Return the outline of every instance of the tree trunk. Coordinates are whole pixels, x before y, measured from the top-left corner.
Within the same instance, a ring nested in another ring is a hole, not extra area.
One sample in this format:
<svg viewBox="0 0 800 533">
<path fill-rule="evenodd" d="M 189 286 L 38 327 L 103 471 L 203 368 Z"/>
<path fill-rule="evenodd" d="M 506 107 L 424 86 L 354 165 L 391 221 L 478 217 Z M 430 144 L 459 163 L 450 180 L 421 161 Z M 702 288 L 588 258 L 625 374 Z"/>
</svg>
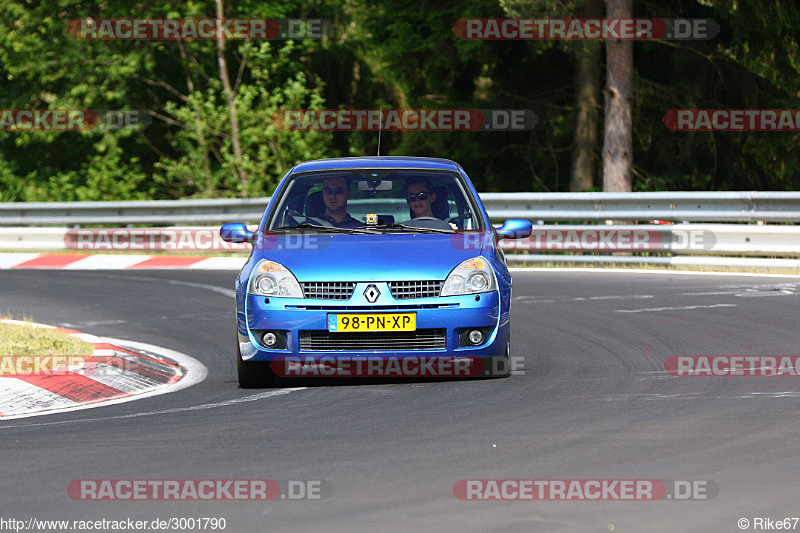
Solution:
<svg viewBox="0 0 800 533">
<path fill-rule="evenodd" d="M 227 65 L 224 52 L 225 50 L 225 41 L 221 34 L 223 32 L 218 32 L 217 41 L 217 54 L 220 76 L 224 91 L 227 98 L 231 128 L 232 146 L 243 195 L 246 195 L 246 191 L 248 178 L 243 167 L 243 159 L 240 141 L 240 133 L 237 113 L 235 107 L 235 95 L 230 83 Z M 216 9 L 217 19 L 224 19 L 223 0 L 216 0 Z"/>
<path fill-rule="evenodd" d="M 593 186 L 593 171 L 598 141 L 599 113 L 598 109 L 601 78 L 600 66 L 601 58 L 601 44 L 597 41 L 588 40 L 580 43 L 581 47 L 578 52 L 576 69 L 575 88 L 576 126 L 574 136 L 574 148 L 572 156 L 570 192 L 586 191 Z M 603 9 L 602 0 L 587 0 L 580 16 L 584 18 L 601 18 Z"/>
<path fill-rule="evenodd" d="M 201 192 L 210 194 L 212 185 L 212 176 L 206 140 L 202 127 L 202 118 L 199 109 L 195 109 L 195 133 L 203 155 L 203 167 L 206 180 Z M 185 77 L 188 91 L 190 98 L 195 89 L 192 77 L 191 77 L 188 68 L 185 72 Z M 180 53 L 181 59 L 184 64 L 188 63 L 187 55 L 184 47 L 182 41 L 177 41 Z"/>
<path fill-rule="evenodd" d="M 632 166 L 632 110 L 633 46 L 631 40 L 608 40 L 606 44 L 607 67 L 606 72 L 605 103 L 605 130 L 603 152 L 603 190 L 607 192 L 623 192 L 632 190 L 631 172 Z M 632 19 L 632 0 L 606 0 L 606 18 Z"/>
</svg>

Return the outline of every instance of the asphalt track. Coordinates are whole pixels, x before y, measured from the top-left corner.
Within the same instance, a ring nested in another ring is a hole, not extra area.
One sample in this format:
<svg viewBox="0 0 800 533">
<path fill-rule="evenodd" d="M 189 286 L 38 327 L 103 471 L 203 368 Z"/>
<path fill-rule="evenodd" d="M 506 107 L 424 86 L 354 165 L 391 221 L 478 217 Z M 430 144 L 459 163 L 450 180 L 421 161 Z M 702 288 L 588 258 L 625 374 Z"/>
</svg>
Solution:
<svg viewBox="0 0 800 533">
<path fill-rule="evenodd" d="M 118 405 L 0 423 L 0 518 L 78 520 L 225 517 L 228 531 L 736 531 L 739 518 L 800 516 L 797 488 L 800 484 L 800 377 L 669 377 L 662 366 L 669 355 L 800 355 L 800 280 L 793 278 L 568 272 L 519 272 L 514 275 L 512 352 L 525 358 L 524 371 L 504 380 L 312 385 L 280 395 L 238 388 L 235 377 L 232 284 L 234 272 L 119 272 L 7 271 L 0 273 L 0 310 L 96 334 L 159 345 L 194 356 L 209 368 L 207 380 L 180 392 Z M 265 479 L 328 480 L 334 495 L 322 501 L 222 502 L 72 501 L 65 490 L 71 479 Z M 456 480 L 471 479 L 662 479 L 711 480 L 719 486 L 719 496 L 707 501 L 459 501 L 452 493 Z"/>
</svg>

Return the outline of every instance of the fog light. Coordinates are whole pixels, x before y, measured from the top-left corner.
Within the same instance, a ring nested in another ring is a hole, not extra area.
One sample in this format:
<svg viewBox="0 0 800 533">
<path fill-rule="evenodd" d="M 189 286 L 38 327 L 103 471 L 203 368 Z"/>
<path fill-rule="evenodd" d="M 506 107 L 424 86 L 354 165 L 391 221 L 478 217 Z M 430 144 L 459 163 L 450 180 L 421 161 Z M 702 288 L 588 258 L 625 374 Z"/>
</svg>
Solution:
<svg viewBox="0 0 800 533">
<path fill-rule="evenodd" d="M 263 334 L 262 339 L 263 343 L 265 346 L 270 347 L 275 345 L 277 341 L 277 337 L 274 333 L 270 332 L 267 332 Z"/>
<path fill-rule="evenodd" d="M 483 333 L 479 330 L 474 330 L 470 331 L 468 336 L 469 340 L 473 345 L 477 345 L 481 343 L 483 340 Z"/>
</svg>

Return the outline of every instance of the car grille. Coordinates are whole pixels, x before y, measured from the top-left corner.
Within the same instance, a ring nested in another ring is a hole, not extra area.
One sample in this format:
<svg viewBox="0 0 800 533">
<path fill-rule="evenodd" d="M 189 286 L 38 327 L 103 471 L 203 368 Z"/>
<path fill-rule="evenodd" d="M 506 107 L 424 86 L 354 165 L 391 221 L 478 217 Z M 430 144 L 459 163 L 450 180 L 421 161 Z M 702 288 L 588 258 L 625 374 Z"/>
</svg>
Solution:
<svg viewBox="0 0 800 533">
<path fill-rule="evenodd" d="M 410 299 L 415 298 L 438 297 L 444 282 L 432 280 L 430 281 L 396 281 L 388 282 L 392 295 L 396 299 Z"/>
<path fill-rule="evenodd" d="M 444 282 L 435 280 L 428 280 L 424 281 L 392 281 L 388 283 L 392 296 L 396 299 L 408 299 L 434 297 L 438 297 Z M 356 282 L 303 282 L 301 284 L 305 297 L 311 299 L 342 300 L 350 299 L 356 286 Z"/>
<path fill-rule="evenodd" d="M 336 311 L 379 311 L 402 310 L 435 309 L 452 308 L 460 308 L 460 303 L 436 303 L 434 304 L 413 304 L 391 305 L 374 305 L 370 306 L 337 304 L 329 305 L 285 305 L 285 309 L 300 310 L 322 310 L 331 312 Z"/>
<path fill-rule="evenodd" d="M 350 298 L 352 294 L 356 284 L 355 282 L 305 282 L 301 284 L 304 293 L 305 298 L 316 299 L 341 300 L 346 300 Z"/>
<path fill-rule="evenodd" d="M 413 332 L 336 333 L 332 333 L 324 330 L 314 330 L 300 331 L 300 351 L 400 351 L 446 349 L 446 329 L 421 329 Z"/>
</svg>

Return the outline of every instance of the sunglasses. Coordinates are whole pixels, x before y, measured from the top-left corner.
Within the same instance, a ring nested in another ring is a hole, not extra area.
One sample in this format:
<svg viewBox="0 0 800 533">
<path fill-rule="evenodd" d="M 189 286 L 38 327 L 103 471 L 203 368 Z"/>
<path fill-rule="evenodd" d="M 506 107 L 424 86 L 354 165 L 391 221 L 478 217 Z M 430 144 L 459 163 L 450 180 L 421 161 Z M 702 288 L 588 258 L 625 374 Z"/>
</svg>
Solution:
<svg viewBox="0 0 800 533">
<path fill-rule="evenodd" d="M 433 193 L 429 192 L 424 192 L 424 191 L 419 193 L 413 194 L 408 194 L 407 197 L 407 201 L 410 202 L 414 202 L 417 198 L 422 201 L 428 200 Z"/>
<path fill-rule="evenodd" d="M 341 195 L 345 193 L 347 189 L 340 187 L 336 188 L 324 187 L 323 190 L 325 194 L 332 195 Z"/>
</svg>

